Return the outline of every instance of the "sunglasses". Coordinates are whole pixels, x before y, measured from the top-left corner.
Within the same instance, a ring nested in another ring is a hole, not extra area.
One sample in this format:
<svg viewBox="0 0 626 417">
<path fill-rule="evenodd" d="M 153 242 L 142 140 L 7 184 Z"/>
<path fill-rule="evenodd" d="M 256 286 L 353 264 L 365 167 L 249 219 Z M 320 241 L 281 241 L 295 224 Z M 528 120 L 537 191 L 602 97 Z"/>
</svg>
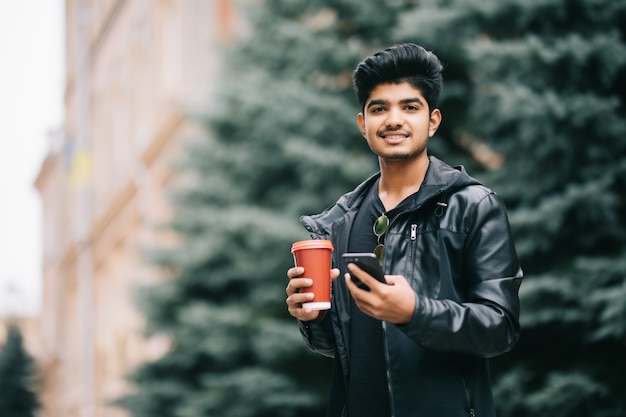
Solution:
<svg viewBox="0 0 626 417">
<path fill-rule="evenodd" d="M 375 220 L 373 227 L 373 231 L 377 238 L 377 245 L 374 250 L 374 254 L 375 254 L 380 265 L 382 266 L 382 264 L 384 253 L 384 236 L 388 228 L 389 224 L 389 218 L 384 214 L 383 214 Z"/>
</svg>

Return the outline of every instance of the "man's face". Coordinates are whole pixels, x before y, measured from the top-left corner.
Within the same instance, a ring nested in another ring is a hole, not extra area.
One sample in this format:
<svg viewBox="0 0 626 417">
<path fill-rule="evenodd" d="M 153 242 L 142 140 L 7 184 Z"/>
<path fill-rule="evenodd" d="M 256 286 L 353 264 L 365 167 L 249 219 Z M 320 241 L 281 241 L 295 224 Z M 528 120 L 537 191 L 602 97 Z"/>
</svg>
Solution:
<svg viewBox="0 0 626 417">
<path fill-rule="evenodd" d="M 441 121 L 441 113 L 437 108 L 431 112 L 425 99 L 420 90 L 405 82 L 397 84 L 386 83 L 378 85 L 371 93 L 369 98 L 366 102 L 363 113 L 358 114 L 357 121 L 361 132 L 367 141 L 372 151 L 385 161 L 402 161 L 410 160 L 426 155 L 427 140 L 434 135 Z"/>
</svg>

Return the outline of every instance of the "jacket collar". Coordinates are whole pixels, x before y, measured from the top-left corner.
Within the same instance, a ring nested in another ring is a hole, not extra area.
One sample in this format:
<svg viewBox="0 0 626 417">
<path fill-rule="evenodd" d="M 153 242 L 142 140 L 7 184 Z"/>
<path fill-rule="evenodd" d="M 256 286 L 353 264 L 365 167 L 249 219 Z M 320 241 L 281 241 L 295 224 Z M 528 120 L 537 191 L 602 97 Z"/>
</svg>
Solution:
<svg viewBox="0 0 626 417">
<path fill-rule="evenodd" d="M 438 196 L 469 185 L 480 185 L 478 181 L 467 174 L 463 166 L 453 167 L 433 156 L 429 156 L 430 163 L 419 192 L 415 194 L 414 200 L 408 210 L 416 209 L 428 201 Z M 318 215 L 300 217 L 301 221 L 310 232 L 317 232 L 343 217 L 346 213 L 359 207 L 367 191 L 380 177 L 380 171 L 367 179 L 350 192 L 342 196 L 337 203 Z"/>
</svg>

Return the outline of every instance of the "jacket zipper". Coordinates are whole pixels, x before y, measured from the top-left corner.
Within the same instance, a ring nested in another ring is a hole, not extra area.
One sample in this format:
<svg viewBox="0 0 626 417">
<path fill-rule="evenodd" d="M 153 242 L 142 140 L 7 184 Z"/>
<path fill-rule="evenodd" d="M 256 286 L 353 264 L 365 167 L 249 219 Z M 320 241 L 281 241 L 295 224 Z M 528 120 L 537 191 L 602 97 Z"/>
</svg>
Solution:
<svg viewBox="0 0 626 417">
<path fill-rule="evenodd" d="M 396 220 L 403 214 L 406 212 L 402 212 L 400 213 L 399 213 L 391 219 L 390 220 L 387 229 L 387 233 L 391 228 L 391 227 Z M 386 240 L 386 235 L 385 237 L 385 242 Z M 383 256 L 384 258 L 384 255 Z"/>
<path fill-rule="evenodd" d="M 468 406 L 469 415 L 470 417 L 474 417 L 476 416 L 475 411 L 475 407 L 474 409 L 470 391 L 467 380 L 463 374 L 463 382 L 465 390 L 467 404 Z"/>
<path fill-rule="evenodd" d="M 387 334 L 387 329 L 386 322 L 382 320 L 382 326 L 384 342 L 384 353 L 386 368 L 387 387 L 388 391 L 390 409 L 391 413 L 391 417 L 395 417 L 395 408 L 393 400 L 392 388 L 391 383 L 390 360 L 388 347 Z M 411 224 L 410 239 L 415 241 L 417 236 L 417 224 Z M 391 220 L 388 226 L 388 230 L 390 230 L 391 226 L 403 213 L 399 213 Z M 475 417 L 472 413 L 471 417 Z M 473 409 L 471 412 L 473 413 Z M 384 259 L 384 253 L 383 256 Z"/>
<path fill-rule="evenodd" d="M 395 410 L 393 400 L 392 389 L 391 385 L 390 362 L 388 346 L 387 337 L 387 329 L 386 322 L 382 321 L 383 338 L 384 346 L 384 353 L 386 368 L 387 387 L 388 391 L 390 409 L 391 413 L 391 417 L 395 417 Z"/>
<path fill-rule="evenodd" d="M 387 327 L 385 321 L 381 321 L 382 325 L 383 335 L 384 355 L 386 368 L 385 371 L 386 371 L 387 385 L 391 417 L 395 417 L 395 412 L 393 400 L 391 381 L 390 362 L 387 337 Z M 394 218 L 390 220 L 387 230 L 388 231 L 390 230 L 393 223 L 403 214 L 403 212 L 397 214 Z M 383 261 L 384 259 L 384 252 L 383 254 Z M 385 239 L 386 242 L 386 236 Z"/>
</svg>

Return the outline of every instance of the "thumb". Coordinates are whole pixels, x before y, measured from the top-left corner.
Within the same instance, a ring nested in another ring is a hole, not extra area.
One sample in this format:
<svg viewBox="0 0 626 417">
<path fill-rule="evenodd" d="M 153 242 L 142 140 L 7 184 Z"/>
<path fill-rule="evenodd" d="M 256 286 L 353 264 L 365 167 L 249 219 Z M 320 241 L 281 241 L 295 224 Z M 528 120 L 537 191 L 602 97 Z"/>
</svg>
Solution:
<svg viewBox="0 0 626 417">
<path fill-rule="evenodd" d="M 339 276 L 340 275 L 340 271 L 338 268 L 335 268 L 331 269 L 331 281 L 335 281 Z"/>
<path fill-rule="evenodd" d="M 385 279 L 388 285 L 397 285 L 406 282 L 406 278 L 400 275 L 385 275 Z"/>
</svg>

